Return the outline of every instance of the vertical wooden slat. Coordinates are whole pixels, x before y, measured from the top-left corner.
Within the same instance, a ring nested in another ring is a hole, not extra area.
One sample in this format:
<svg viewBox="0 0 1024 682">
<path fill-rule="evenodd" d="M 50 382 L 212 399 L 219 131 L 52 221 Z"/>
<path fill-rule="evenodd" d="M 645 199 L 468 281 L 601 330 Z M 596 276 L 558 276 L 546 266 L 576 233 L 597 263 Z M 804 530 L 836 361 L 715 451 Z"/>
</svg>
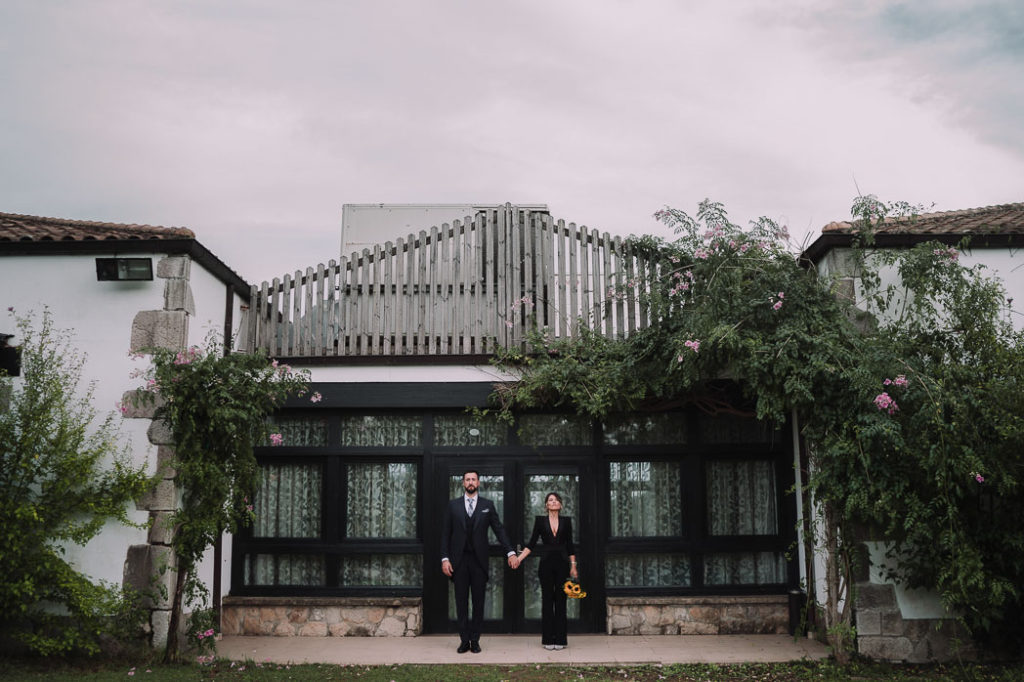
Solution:
<svg viewBox="0 0 1024 682">
<path fill-rule="evenodd" d="M 578 231 L 578 236 L 580 255 L 580 324 L 588 330 L 593 328 L 592 321 L 593 317 L 592 296 L 591 298 L 592 285 L 590 265 L 590 242 L 588 231 L 584 225 Z"/>
<path fill-rule="evenodd" d="M 522 278 L 523 286 L 522 295 L 530 303 L 519 306 L 522 314 L 524 332 L 532 329 L 529 317 L 535 314 L 536 307 L 536 282 L 535 273 L 536 269 L 535 248 L 535 228 L 536 222 L 534 214 L 528 211 L 522 211 L 522 247 L 523 251 L 522 266 Z M 524 345 L 524 350 L 531 350 Z"/>
<path fill-rule="evenodd" d="M 439 304 L 438 285 L 438 226 L 432 226 L 428 237 L 427 252 L 428 271 L 427 275 L 428 291 L 426 327 L 427 335 L 427 353 L 434 356 L 437 352 L 437 316 Z"/>
<path fill-rule="evenodd" d="M 442 355 L 449 355 L 449 327 L 451 316 L 451 306 L 453 302 L 449 292 L 449 285 L 452 280 L 450 226 L 448 223 L 443 223 L 439 236 L 439 242 L 435 253 L 439 256 L 438 277 L 439 290 L 437 294 L 438 306 L 437 314 L 438 336 L 438 353 Z"/>
<path fill-rule="evenodd" d="M 508 227 L 508 250 L 506 271 L 508 296 L 506 313 L 509 321 L 514 324 L 510 327 L 506 324 L 506 328 L 508 332 L 506 343 L 511 347 L 519 346 L 522 340 L 523 320 L 521 276 L 522 272 L 522 236 L 519 211 L 513 211 L 507 204 L 506 223 Z"/>
<path fill-rule="evenodd" d="M 422 354 L 427 354 L 427 321 L 429 300 L 427 269 L 427 235 L 426 231 L 420 231 L 418 241 L 416 245 L 417 259 L 417 282 L 418 286 L 417 305 L 418 320 L 416 325 L 417 331 L 417 353 Z"/>
<path fill-rule="evenodd" d="M 542 300 L 538 302 L 538 316 L 542 325 L 549 327 L 553 333 L 556 329 L 555 308 L 556 276 L 554 272 L 554 234 L 555 226 L 550 215 L 543 215 L 542 220 L 542 229 L 539 238 L 539 257 L 541 273 L 541 287 L 540 294 Z M 543 315 L 539 310 L 541 304 L 543 308 Z"/>
<path fill-rule="evenodd" d="M 452 287 L 451 322 L 452 344 L 451 353 L 456 355 L 465 353 L 465 340 L 464 317 L 465 302 L 464 285 L 465 276 L 464 267 L 464 243 L 465 239 L 463 221 L 453 219 L 451 252 L 452 256 Z"/>
<path fill-rule="evenodd" d="M 338 299 L 337 281 L 338 267 L 336 261 L 330 260 L 326 272 L 326 280 L 325 285 L 327 292 L 324 342 L 325 346 L 324 355 L 336 355 L 338 351 L 338 317 L 337 313 Z"/>
<path fill-rule="evenodd" d="M 282 281 L 275 277 L 272 282 L 271 291 L 271 301 L 268 319 L 269 353 L 272 357 L 281 356 L 282 340 L 282 322 L 281 305 L 283 286 Z"/>
<path fill-rule="evenodd" d="M 406 268 L 406 283 L 405 322 L 403 352 L 408 355 L 416 352 L 416 331 L 417 327 L 416 318 L 417 309 L 416 300 L 416 294 L 417 278 L 416 261 L 417 243 L 414 235 L 410 234 L 406 241 L 406 254 L 405 258 Z"/>
<path fill-rule="evenodd" d="M 323 355 L 324 341 L 325 294 L 324 287 L 325 269 L 322 263 L 317 266 L 315 274 L 316 288 L 314 299 L 314 306 L 311 312 L 312 320 L 312 333 L 310 341 L 312 355 L 317 356 Z"/>
<path fill-rule="evenodd" d="M 556 234 L 556 244 L 557 250 L 554 265 L 558 283 L 557 306 L 557 317 L 558 323 L 556 333 L 559 337 L 568 336 L 566 332 L 568 311 L 566 301 L 566 285 L 567 273 L 565 264 L 566 260 L 566 230 L 564 221 L 560 219 L 557 223 Z"/>
<path fill-rule="evenodd" d="M 621 238 L 615 235 L 611 243 L 611 251 L 610 255 L 614 280 L 614 285 L 616 293 L 615 304 L 615 319 L 613 327 L 614 336 L 621 337 L 626 334 L 625 314 L 625 282 L 623 274 L 623 264 Z"/>
<path fill-rule="evenodd" d="M 273 309 L 268 291 L 269 283 L 265 281 L 261 284 L 259 297 L 260 309 L 257 311 L 259 320 L 257 329 L 258 335 L 258 343 L 256 347 L 264 349 L 268 356 L 272 354 L 273 336 L 274 327 L 273 322 L 274 317 L 273 313 Z"/>
<path fill-rule="evenodd" d="M 564 334 L 568 336 L 574 336 L 578 334 L 579 302 L 579 296 L 580 282 L 578 278 L 577 261 L 577 252 L 579 248 L 579 234 L 575 223 L 569 223 L 567 241 L 569 259 L 568 268 L 568 323 Z"/>
<path fill-rule="evenodd" d="M 369 337 L 371 308 L 369 304 L 370 292 L 370 281 L 369 250 L 364 248 L 358 259 L 354 259 L 353 278 L 353 283 L 355 291 L 353 298 L 356 307 L 354 317 L 357 322 L 355 338 L 356 344 L 353 352 L 361 356 L 369 355 Z"/>
<path fill-rule="evenodd" d="M 296 299 L 303 301 L 302 309 L 300 312 L 301 316 L 300 333 L 301 342 L 299 348 L 300 355 L 307 358 L 311 353 L 311 338 L 312 328 L 311 311 L 313 299 L 313 271 L 312 267 L 307 267 L 304 278 L 300 280 L 300 288 L 301 296 Z"/>
<path fill-rule="evenodd" d="M 392 336 L 394 329 L 394 318 L 397 305 L 395 290 L 394 273 L 394 247 L 391 241 L 386 241 L 381 256 L 383 260 L 381 266 L 383 270 L 383 278 L 381 286 L 382 306 L 381 310 L 382 318 L 382 342 L 381 353 L 390 356 L 393 352 Z"/>
<path fill-rule="evenodd" d="M 343 256 L 339 258 L 338 271 L 338 293 L 336 333 L 337 337 L 337 356 L 349 356 L 349 346 L 351 320 L 348 307 L 350 303 L 349 279 L 351 270 L 351 263 L 347 257 Z"/>
<path fill-rule="evenodd" d="M 292 314 L 289 327 L 290 333 L 290 350 L 289 355 L 296 356 L 301 356 L 302 306 L 303 301 L 301 285 L 302 283 L 302 271 L 295 270 L 291 284 L 292 286 Z"/>
<path fill-rule="evenodd" d="M 595 229 L 590 232 L 591 272 L 593 299 L 591 308 L 593 319 L 591 330 L 600 334 L 604 313 L 604 304 L 607 293 L 603 286 L 601 267 L 600 237 L 598 231 Z"/>
<path fill-rule="evenodd" d="M 370 336 L 370 353 L 376 355 L 380 353 L 381 346 L 382 312 L 381 267 L 381 249 L 380 245 L 375 245 L 370 256 L 369 266 L 371 281 L 371 287 L 368 301 L 370 306 L 370 315 L 368 332 Z"/>
<path fill-rule="evenodd" d="M 603 285 L 607 302 L 605 309 L 605 316 L 604 333 L 607 338 L 613 338 L 614 334 L 614 318 L 613 311 L 614 299 L 610 296 L 614 291 L 614 276 L 611 267 L 611 244 L 609 236 L 606 231 L 602 237 L 602 263 L 604 274 L 604 280 Z"/>
<path fill-rule="evenodd" d="M 405 289 L 407 281 L 405 272 L 406 244 L 404 238 L 398 238 L 395 244 L 394 257 L 394 286 L 395 290 L 394 309 L 394 343 L 392 353 L 399 356 L 405 352 L 405 337 L 408 330 L 405 320 L 407 305 L 407 295 Z"/>
<path fill-rule="evenodd" d="M 626 318 L 625 329 L 626 335 L 630 335 L 636 330 L 637 318 L 637 281 L 632 253 L 625 243 L 620 242 L 620 266 L 623 270 L 623 274 L 626 290 Z"/>
<path fill-rule="evenodd" d="M 472 266 L 470 277 L 472 284 L 472 293 L 470 310 L 471 320 L 471 332 L 472 350 L 476 353 L 483 353 L 482 330 L 482 312 L 484 304 L 483 293 L 483 286 L 485 275 L 485 255 L 483 249 L 485 238 L 486 213 L 480 212 L 474 218 L 474 230 L 471 260 Z"/>
<path fill-rule="evenodd" d="M 291 310 L 291 302 L 292 280 L 291 275 L 285 274 L 281 282 L 281 298 L 279 324 L 280 328 L 279 332 L 280 336 L 279 341 L 279 354 L 283 356 L 290 355 L 292 351 L 291 344 L 291 324 L 290 320 Z"/>
</svg>

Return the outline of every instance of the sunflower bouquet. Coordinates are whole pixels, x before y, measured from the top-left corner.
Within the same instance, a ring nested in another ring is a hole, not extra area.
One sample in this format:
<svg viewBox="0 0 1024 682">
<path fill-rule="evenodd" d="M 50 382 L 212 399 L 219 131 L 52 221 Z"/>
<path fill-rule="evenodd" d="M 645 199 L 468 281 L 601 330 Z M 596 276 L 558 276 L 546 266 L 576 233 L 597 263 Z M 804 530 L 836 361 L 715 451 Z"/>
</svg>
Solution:
<svg viewBox="0 0 1024 682">
<path fill-rule="evenodd" d="M 580 599 L 585 598 L 587 594 L 578 583 L 570 579 L 565 582 L 563 586 L 563 590 L 568 597 L 574 599 Z"/>
</svg>

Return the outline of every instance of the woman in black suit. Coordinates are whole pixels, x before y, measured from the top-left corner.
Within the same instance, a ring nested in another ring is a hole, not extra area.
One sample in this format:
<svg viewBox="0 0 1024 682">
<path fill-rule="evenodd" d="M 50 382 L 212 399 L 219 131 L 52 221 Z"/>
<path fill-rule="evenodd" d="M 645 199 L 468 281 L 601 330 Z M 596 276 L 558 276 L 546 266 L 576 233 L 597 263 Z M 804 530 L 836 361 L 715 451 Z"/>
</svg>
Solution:
<svg viewBox="0 0 1024 682">
<path fill-rule="evenodd" d="M 519 556 L 520 561 L 525 560 L 535 549 L 540 555 L 538 571 L 542 595 L 542 644 L 548 650 L 561 650 L 567 646 L 567 598 L 563 586 L 568 576 L 575 580 L 578 576 L 571 517 L 560 517 L 562 498 L 557 492 L 551 492 L 545 497 L 546 516 L 536 516 L 531 538 Z"/>
</svg>

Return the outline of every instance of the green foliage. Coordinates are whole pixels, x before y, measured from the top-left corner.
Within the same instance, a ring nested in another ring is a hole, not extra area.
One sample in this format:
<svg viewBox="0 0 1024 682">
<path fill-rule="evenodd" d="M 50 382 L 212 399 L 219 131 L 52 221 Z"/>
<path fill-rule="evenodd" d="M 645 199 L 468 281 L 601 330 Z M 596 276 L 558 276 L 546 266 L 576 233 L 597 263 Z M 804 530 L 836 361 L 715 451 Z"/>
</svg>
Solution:
<svg viewBox="0 0 1024 682">
<path fill-rule="evenodd" d="M 259 470 L 252 448 L 266 438 L 266 417 L 289 397 L 305 393 L 308 374 L 268 360 L 265 356 L 235 353 L 224 354 L 221 346 L 209 339 L 205 350 L 195 347 L 182 351 L 155 348 L 145 390 L 139 394 L 146 400 L 158 401 L 157 416 L 167 422 L 174 436 L 176 483 L 181 493 L 180 509 L 170 519 L 175 531 L 172 542 L 176 556 L 179 579 L 174 602 L 176 619 L 182 599 L 197 610 L 206 608 L 207 592 L 194 570 L 204 553 L 225 532 L 234 532 L 251 521 Z M 172 626 L 168 649 L 173 654 L 175 630 Z"/>
<path fill-rule="evenodd" d="M 133 600 L 118 588 L 93 582 L 75 570 L 64 557 L 68 544 L 85 545 L 110 520 L 131 524 L 126 506 L 146 491 L 150 482 L 143 469 L 133 467 L 125 450 L 119 448 L 113 414 L 100 422 L 92 405 L 92 389 L 78 393 L 84 359 L 73 350 L 70 332 L 55 329 L 49 311 L 44 311 L 39 328 L 34 330 L 32 317 L 16 318 L 22 342 L 22 378 L 0 377 L 1 393 L 10 396 L 6 408 L 0 408 L 0 576 L 0 631 L 40 653 L 98 652 L 100 636 L 129 621 Z"/>
<path fill-rule="evenodd" d="M 675 209 L 660 210 L 655 217 L 676 229 L 678 239 L 668 242 L 651 237 L 630 240 L 627 248 L 654 263 L 652 280 L 637 284 L 655 323 L 626 339 L 610 340 L 591 335 L 553 341 L 540 329 L 529 338 L 536 354 L 505 353 L 498 362 L 521 375 L 521 380 L 501 386 L 494 397 L 502 414 L 541 405 L 565 406 L 595 417 L 626 410 L 653 409 L 690 400 L 714 410 L 719 399 L 713 389 L 721 379 L 737 380 L 758 418 L 780 423 L 794 415 L 811 447 L 811 488 L 823 511 L 837 568 L 829 587 L 837 593 L 848 579 L 855 538 L 866 528 L 889 543 L 892 576 L 910 586 L 933 588 L 979 639 L 992 644 L 1021 641 L 1024 598 L 1024 501 L 1021 488 L 1024 438 L 1024 343 L 1007 322 L 1007 303 L 1001 283 L 957 262 L 958 251 L 936 242 L 898 251 L 873 249 L 875 231 L 886 218 L 913 220 L 914 207 L 862 197 L 854 205 L 856 236 L 846 282 L 819 274 L 789 251 L 785 229 L 763 218 L 745 230 L 730 222 L 721 204 L 703 202 L 695 218 Z M 848 641 L 849 618 L 836 610 L 826 624 L 838 644 Z"/>
</svg>

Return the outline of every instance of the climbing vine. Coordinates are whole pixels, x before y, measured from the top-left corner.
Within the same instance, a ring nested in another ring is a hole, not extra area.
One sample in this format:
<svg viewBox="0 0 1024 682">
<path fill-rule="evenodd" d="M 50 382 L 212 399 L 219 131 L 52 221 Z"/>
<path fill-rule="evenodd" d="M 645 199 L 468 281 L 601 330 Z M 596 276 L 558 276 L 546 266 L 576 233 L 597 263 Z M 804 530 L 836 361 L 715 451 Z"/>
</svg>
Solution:
<svg viewBox="0 0 1024 682">
<path fill-rule="evenodd" d="M 637 288 L 655 323 L 623 340 L 588 334 L 554 340 L 540 328 L 528 338 L 532 353 L 506 349 L 496 361 L 520 378 L 497 387 L 491 398 L 505 419 L 522 408 L 563 406 L 597 418 L 616 412 L 663 408 L 688 402 L 712 411 L 731 407 L 716 387 L 726 378 L 740 386 L 753 416 L 779 424 L 795 416 L 810 449 L 809 485 L 817 505 L 818 532 L 826 549 L 828 596 L 819 608 L 836 654 L 844 658 L 852 646 L 851 587 L 857 540 L 867 537 L 884 543 L 889 559 L 883 570 L 908 586 L 932 588 L 978 640 L 992 646 L 1020 640 L 1024 569 L 1024 501 L 1021 490 L 1024 436 L 1024 343 L 1008 322 L 1008 302 L 1000 282 L 958 262 L 959 249 L 935 243 L 899 250 L 874 248 L 873 236 L 880 223 L 897 215 L 913 221 L 914 207 L 861 197 L 854 203 L 854 245 L 842 278 L 799 261 L 784 227 L 762 218 L 745 229 L 731 222 L 723 206 L 706 200 L 694 216 L 669 207 L 654 216 L 675 229 L 677 239 L 632 238 L 626 247 L 653 263 L 651 280 L 623 285 Z"/>
<path fill-rule="evenodd" d="M 235 532 L 251 522 L 259 471 L 253 448 L 259 444 L 281 444 L 281 434 L 267 434 L 267 416 L 289 397 L 305 393 L 309 374 L 256 354 L 226 353 L 211 339 L 204 349 L 195 346 L 181 351 L 153 349 L 151 366 L 144 374 L 146 385 L 139 394 L 142 400 L 156 403 L 156 417 L 165 421 L 173 433 L 175 481 L 182 501 L 171 519 L 177 573 L 167 651 L 169 659 L 177 654 L 177 627 L 184 602 L 194 615 L 190 633 L 201 646 L 213 635 L 207 610 L 208 595 L 204 583 L 196 576 L 196 568 L 204 553 L 225 532 Z"/>
</svg>

